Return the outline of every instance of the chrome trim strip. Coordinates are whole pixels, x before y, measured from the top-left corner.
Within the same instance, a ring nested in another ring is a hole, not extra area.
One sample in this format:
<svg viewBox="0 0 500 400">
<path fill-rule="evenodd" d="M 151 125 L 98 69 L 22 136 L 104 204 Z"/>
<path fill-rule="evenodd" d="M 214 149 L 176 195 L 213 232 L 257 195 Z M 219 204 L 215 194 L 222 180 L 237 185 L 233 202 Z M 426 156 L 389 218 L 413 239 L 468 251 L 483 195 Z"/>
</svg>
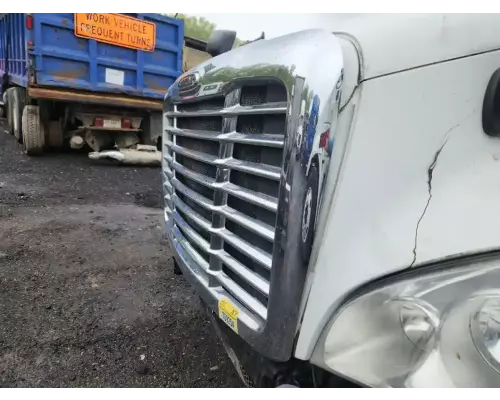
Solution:
<svg viewBox="0 0 500 400">
<path fill-rule="evenodd" d="M 225 290 L 221 288 L 209 286 L 209 279 L 206 271 L 199 267 L 198 261 L 194 258 L 186 251 L 186 247 L 190 247 L 190 245 L 180 232 L 174 228 L 169 238 L 172 247 L 175 251 L 174 254 L 184 275 L 196 289 L 198 293 L 212 310 L 218 309 L 218 301 L 225 297 L 229 299 L 234 305 L 240 309 L 240 315 L 238 316 L 239 324 L 239 333 L 246 336 L 251 335 L 263 327 L 263 320 L 248 312 L 245 306 L 233 296 Z"/>
<path fill-rule="evenodd" d="M 270 271 L 272 264 L 272 255 L 258 248 L 253 246 L 247 242 L 241 239 L 236 235 L 232 232 L 226 229 L 221 229 L 221 230 L 213 232 L 219 235 L 228 243 L 244 254 L 264 267 Z"/>
<path fill-rule="evenodd" d="M 221 284 L 224 287 L 238 299 L 242 303 L 249 309 L 255 312 L 258 316 L 264 320 L 268 319 L 267 318 L 267 311 L 265 307 L 251 296 L 244 290 L 235 282 L 222 273 L 217 275 L 216 278 Z"/>
<path fill-rule="evenodd" d="M 270 147 L 275 147 L 282 148 L 284 145 L 284 135 L 263 133 L 261 134 L 247 134 L 236 132 L 231 132 L 220 138 L 220 140 L 226 140 L 231 142 L 252 145 L 256 145 Z"/>
<path fill-rule="evenodd" d="M 176 153 L 193 159 L 207 163 L 212 165 L 216 164 L 216 161 L 218 161 L 217 157 L 209 154 L 196 151 L 181 147 L 177 145 L 171 144 L 170 147 L 172 151 Z"/>
<path fill-rule="evenodd" d="M 173 197 L 173 204 L 183 212 L 190 219 L 208 232 L 212 231 L 211 230 L 211 222 L 210 222 L 197 213 L 190 207 L 179 198 L 175 194 Z"/>
<path fill-rule="evenodd" d="M 274 228 L 267 224 L 258 220 L 252 218 L 228 206 L 223 206 L 214 210 L 223 213 L 226 218 L 230 219 L 238 224 L 270 241 L 274 241 Z"/>
<path fill-rule="evenodd" d="M 260 134 L 245 134 L 234 131 L 229 133 L 223 134 L 213 131 L 192 130 L 169 127 L 165 129 L 174 135 L 187 137 L 197 139 L 201 139 L 215 141 L 225 141 L 233 143 L 237 143 L 270 147 L 276 147 L 281 148 L 284 144 L 284 135 L 274 134 L 268 134 L 264 133 Z"/>
<path fill-rule="evenodd" d="M 237 104 L 218 110 L 206 110 L 182 112 L 182 111 L 167 112 L 165 116 L 169 117 L 181 118 L 184 117 L 199 117 L 220 116 L 226 118 L 243 115 L 281 114 L 286 113 L 287 109 L 287 104 L 283 102 L 277 102 L 275 103 L 270 103 L 254 106 L 242 106 Z"/>
<path fill-rule="evenodd" d="M 209 200 L 203 196 L 187 187 L 176 179 L 172 179 L 172 184 L 175 188 L 177 190 L 182 193 L 202 207 L 212 212 L 217 212 L 221 213 L 226 217 L 239 224 L 249 230 L 261 236 L 270 241 L 274 241 L 274 228 L 262 222 L 252 218 L 228 206 L 214 206 L 212 201 Z"/>
<path fill-rule="evenodd" d="M 259 164 L 251 162 L 241 160 L 233 158 L 226 159 L 220 160 L 219 159 L 214 162 L 218 165 L 223 165 L 233 169 L 272 180 L 279 181 L 281 168 L 268 165 L 264 164 Z"/>
<path fill-rule="evenodd" d="M 221 185 L 220 188 L 227 193 L 253 204 L 260 206 L 270 211 L 276 212 L 278 207 L 278 199 L 273 197 L 258 193 L 228 182 Z"/>
<path fill-rule="evenodd" d="M 200 174 L 184 167 L 180 164 L 174 161 L 170 165 L 175 172 L 180 174 L 196 182 L 213 189 L 215 188 L 215 181 L 214 179 L 202 174 Z"/>
<path fill-rule="evenodd" d="M 202 257 L 199 254 L 192 246 L 189 242 L 184 236 L 177 226 L 173 226 L 172 230 L 174 238 L 180 241 L 186 252 L 194 259 L 195 259 L 198 265 L 201 266 L 204 271 L 208 272 L 209 268 L 208 267 L 208 262 Z"/>
<path fill-rule="evenodd" d="M 175 209 L 172 213 L 173 219 L 183 232 L 197 245 L 203 250 L 208 253 L 211 252 L 209 243 L 200 235 L 192 228 L 189 225 L 178 213 Z"/>
<path fill-rule="evenodd" d="M 212 201 L 203 196 L 189 188 L 176 179 L 173 179 L 171 182 L 174 187 L 179 191 L 201 206 L 205 208 L 210 211 L 214 211 L 216 209 Z"/>
<path fill-rule="evenodd" d="M 281 168 L 269 165 L 253 163 L 232 158 L 228 158 L 222 159 L 212 155 L 184 148 L 169 142 L 168 143 L 170 149 L 174 152 L 181 155 L 200 161 L 213 165 L 227 166 L 227 167 L 254 175 L 273 180 L 279 181 Z M 165 155 L 167 162 L 172 161 L 171 157 Z"/>
<path fill-rule="evenodd" d="M 219 256 L 222 262 L 229 268 L 237 274 L 248 283 L 253 287 L 259 291 L 266 296 L 269 296 L 269 283 L 259 275 L 250 270 L 226 252 L 221 252 Z"/>
</svg>

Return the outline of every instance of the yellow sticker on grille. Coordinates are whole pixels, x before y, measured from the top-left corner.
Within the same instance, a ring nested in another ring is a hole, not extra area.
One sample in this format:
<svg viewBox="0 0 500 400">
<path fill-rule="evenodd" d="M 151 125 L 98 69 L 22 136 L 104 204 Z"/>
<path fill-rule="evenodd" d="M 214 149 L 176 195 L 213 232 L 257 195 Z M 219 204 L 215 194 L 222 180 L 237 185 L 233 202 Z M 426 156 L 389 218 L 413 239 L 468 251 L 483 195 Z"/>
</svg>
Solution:
<svg viewBox="0 0 500 400">
<path fill-rule="evenodd" d="M 219 300 L 218 306 L 219 316 L 223 322 L 231 328 L 234 332 L 238 333 L 238 317 L 241 311 L 236 307 L 226 298 L 223 298 Z"/>
</svg>

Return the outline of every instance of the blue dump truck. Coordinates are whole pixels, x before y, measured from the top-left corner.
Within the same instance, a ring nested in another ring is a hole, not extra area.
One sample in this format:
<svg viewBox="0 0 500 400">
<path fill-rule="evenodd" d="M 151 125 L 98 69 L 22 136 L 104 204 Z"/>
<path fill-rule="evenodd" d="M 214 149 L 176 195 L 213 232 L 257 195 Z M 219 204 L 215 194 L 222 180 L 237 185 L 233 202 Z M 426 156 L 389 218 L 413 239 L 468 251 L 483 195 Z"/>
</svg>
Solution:
<svg viewBox="0 0 500 400">
<path fill-rule="evenodd" d="M 7 117 L 8 129 L 23 146 L 26 153 L 31 156 L 40 155 L 44 149 L 68 146 L 77 150 L 89 145 L 93 154 L 115 150 L 150 149 L 156 147 L 161 136 L 163 98 L 168 88 L 182 72 L 182 54 L 184 38 L 183 21 L 156 14 L 127 14 L 81 13 L 71 14 L 39 13 L 29 14 L 9 13 L 0 15 L 0 89 L 3 108 L 1 112 Z"/>
</svg>

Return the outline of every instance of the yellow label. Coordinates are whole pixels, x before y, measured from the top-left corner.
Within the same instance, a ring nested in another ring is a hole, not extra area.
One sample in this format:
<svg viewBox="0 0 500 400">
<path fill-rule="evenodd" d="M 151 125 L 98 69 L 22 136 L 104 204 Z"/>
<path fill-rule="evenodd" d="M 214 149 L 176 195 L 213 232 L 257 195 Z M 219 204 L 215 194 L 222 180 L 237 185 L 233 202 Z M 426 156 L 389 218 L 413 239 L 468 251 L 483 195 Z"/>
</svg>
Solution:
<svg viewBox="0 0 500 400">
<path fill-rule="evenodd" d="M 240 310 L 236 307 L 226 298 L 220 299 L 218 304 L 219 316 L 223 321 L 227 325 L 234 331 L 238 334 L 238 315 L 240 314 Z"/>
</svg>

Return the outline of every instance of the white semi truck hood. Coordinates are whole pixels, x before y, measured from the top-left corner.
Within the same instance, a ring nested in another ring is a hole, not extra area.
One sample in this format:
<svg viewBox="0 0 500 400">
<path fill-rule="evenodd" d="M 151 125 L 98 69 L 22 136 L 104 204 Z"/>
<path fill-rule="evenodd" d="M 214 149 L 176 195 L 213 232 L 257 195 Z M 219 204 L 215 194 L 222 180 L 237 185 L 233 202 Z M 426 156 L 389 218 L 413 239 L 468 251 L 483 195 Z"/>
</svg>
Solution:
<svg viewBox="0 0 500 400">
<path fill-rule="evenodd" d="M 361 72 L 363 80 L 369 79 L 444 61 L 498 49 L 500 45 L 498 38 L 500 34 L 500 27 L 498 23 L 498 16 L 494 14 L 438 14 L 365 14 L 348 20 L 333 27 L 333 32 L 349 36 L 360 50 L 362 68 Z"/>
</svg>

